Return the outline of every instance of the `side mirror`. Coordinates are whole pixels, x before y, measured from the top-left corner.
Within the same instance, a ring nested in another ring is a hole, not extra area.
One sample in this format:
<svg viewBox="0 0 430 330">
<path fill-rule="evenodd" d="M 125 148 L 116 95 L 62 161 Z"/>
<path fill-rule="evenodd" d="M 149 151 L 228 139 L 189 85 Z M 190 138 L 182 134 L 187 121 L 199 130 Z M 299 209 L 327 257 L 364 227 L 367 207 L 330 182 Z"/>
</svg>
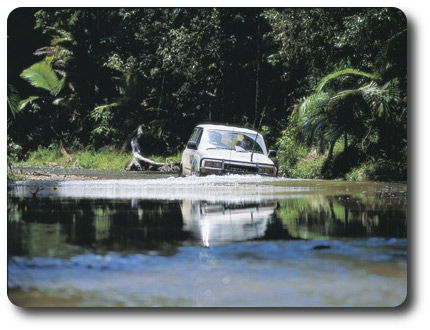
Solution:
<svg viewBox="0 0 430 330">
<path fill-rule="evenodd" d="M 268 152 L 268 156 L 269 158 L 273 158 L 276 157 L 276 151 L 274 150 L 269 150 Z"/>
<path fill-rule="evenodd" d="M 187 149 L 197 150 L 197 145 L 195 141 L 189 141 L 187 144 Z"/>
</svg>

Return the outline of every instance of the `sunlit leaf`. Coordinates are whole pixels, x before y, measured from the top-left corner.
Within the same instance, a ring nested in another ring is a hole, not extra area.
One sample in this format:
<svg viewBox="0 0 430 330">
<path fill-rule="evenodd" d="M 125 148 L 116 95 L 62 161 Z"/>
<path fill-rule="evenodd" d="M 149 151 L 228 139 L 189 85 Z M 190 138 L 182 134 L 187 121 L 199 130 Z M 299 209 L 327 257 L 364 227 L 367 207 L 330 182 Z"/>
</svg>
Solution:
<svg viewBox="0 0 430 330">
<path fill-rule="evenodd" d="M 32 65 L 32 66 L 26 69 L 22 72 L 20 76 L 31 84 L 35 87 L 44 89 L 48 91 L 51 95 L 56 96 L 60 92 L 64 85 L 64 77 L 60 80 L 57 76 L 55 72 L 47 61 L 42 61 Z"/>
<path fill-rule="evenodd" d="M 22 100 L 19 102 L 18 109 L 21 111 L 25 109 L 28 105 L 32 103 L 40 97 L 36 96 L 30 96 L 30 97 L 24 100 Z"/>
</svg>

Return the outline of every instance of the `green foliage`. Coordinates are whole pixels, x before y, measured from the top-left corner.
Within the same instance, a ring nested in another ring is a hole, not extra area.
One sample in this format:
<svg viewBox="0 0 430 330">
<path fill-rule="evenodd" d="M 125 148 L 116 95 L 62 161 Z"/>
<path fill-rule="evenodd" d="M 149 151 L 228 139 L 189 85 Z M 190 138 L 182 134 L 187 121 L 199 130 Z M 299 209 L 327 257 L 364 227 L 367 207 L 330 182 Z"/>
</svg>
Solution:
<svg viewBox="0 0 430 330">
<path fill-rule="evenodd" d="M 21 111 L 28 107 L 29 105 L 33 104 L 33 102 L 39 99 L 39 96 L 31 96 L 24 100 L 21 100 L 18 105 L 18 110 Z"/>
<path fill-rule="evenodd" d="M 46 148 L 40 146 L 37 150 L 30 152 L 25 160 L 19 160 L 22 156 L 20 147 L 12 144 L 8 145 L 8 149 L 10 148 L 12 152 L 8 153 L 8 160 L 10 158 L 10 164 L 30 166 L 54 166 L 68 168 L 97 169 L 98 170 L 114 170 L 118 171 L 123 170 L 126 165 L 129 164 L 133 156 L 130 152 L 121 154 L 118 149 L 112 146 L 106 146 L 97 150 L 83 149 L 73 150 L 72 160 L 68 160 L 61 152 L 58 146 L 53 144 Z M 153 155 L 149 157 L 157 162 L 180 162 L 182 154 L 180 153 L 167 158 L 157 155 Z"/>
<path fill-rule="evenodd" d="M 46 147 L 40 147 L 35 151 L 30 153 L 28 157 L 25 162 L 27 164 L 31 166 L 38 166 L 54 164 L 66 164 L 67 160 L 61 153 L 59 149 L 55 144 L 51 144 L 50 146 Z"/>
<path fill-rule="evenodd" d="M 158 155 L 150 155 L 152 156 L 148 157 L 156 162 L 164 162 L 168 163 L 172 162 L 174 163 L 178 163 L 181 161 L 182 153 L 183 152 L 179 152 L 175 155 L 169 156 L 170 157 L 165 157 Z"/>
<path fill-rule="evenodd" d="M 65 81 L 64 76 L 62 79 L 58 79 L 57 75 L 52 68 L 49 62 L 45 61 L 41 61 L 32 65 L 32 66 L 26 69 L 22 72 L 20 76 L 24 79 L 28 81 L 31 85 L 35 87 L 44 89 L 48 91 L 52 96 L 57 96 L 63 87 Z"/>
<path fill-rule="evenodd" d="M 303 157 L 299 163 L 297 163 L 296 167 L 293 172 L 292 177 L 296 178 L 313 179 L 322 178 L 321 169 L 325 160 L 325 156 L 318 156 L 314 154 L 309 154 Z"/>
<path fill-rule="evenodd" d="M 299 178 L 312 179 L 321 177 L 321 168 L 326 156 L 317 154 L 315 149 L 306 144 L 305 139 L 298 126 L 294 122 L 290 122 L 282 136 L 277 142 L 279 166 L 279 175 L 294 178 Z"/>
<path fill-rule="evenodd" d="M 7 88 L 7 100 L 8 110 L 13 117 L 16 117 L 20 110 L 19 103 L 20 105 L 20 96 L 18 92 L 14 86 L 8 83 Z"/>
<path fill-rule="evenodd" d="M 10 137 L 8 137 L 7 146 L 7 160 L 8 166 L 15 162 L 20 158 L 22 151 L 22 147 L 18 144 L 13 141 Z"/>
<path fill-rule="evenodd" d="M 26 160 L 19 163 L 20 165 L 39 166 L 58 166 L 68 168 L 98 169 L 103 170 L 123 170 L 125 165 L 129 163 L 132 157 L 131 153 L 119 154 L 118 150 L 112 147 L 106 147 L 102 148 L 97 151 L 91 150 L 75 150 L 70 162 L 61 152 L 57 145 L 52 145 L 47 148 L 40 147 L 33 152 L 31 152 Z"/>
<path fill-rule="evenodd" d="M 397 162 L 390 160 L 380 158 L 376 161 L 369 161 L 365 162 L 354 168 L 349 172 L 345 176 L 346 179 L 352 181 L 391 181 L 400 179 L 405 180 L 407 177 L 407 165 L 403 162 Z"/>
<path fill-rule="evenodd" d="M 365 77 L 375 81 L 378 77 L 376 74 L 368 73 L 360 71 L 355 69 L 349 68 L 334 72 L 322 78 L 315 89 L 316 93 L 320 93 L 324 87 L 330 83 L 331 81 L 336 80 L 345 76 L 349 76 L 354 75 L 361 77 Z"/>
<path fill-rule="evenodd" d="M 399 110 L 399 96 L 398 81 L 394 79 L 381 87 L 373 80 L 369 83 L 360 80 L 353 82 L 344 79 L 351 75 L 369 79 L 376 79 L 376 75 L 350 69 L 345 69 L 330 74 L 322 78 L 315 88 L 315 92 L 303 100 L 296 108 L 296 117 L 298 125 L 305 132 L 309 132 L 314 140 L 324 138 L 330 145 L 329 154 L 321 173 L 326 177 L 337 177 L 342 176 L 361 159 L 367 155 L 367 150 L 364 146 L 368 137 L 380 134 L 381 126 L 385 124 L 390 117 L 392 112 Z M 344 135 L 344 153 L 333 162 L 333 147 L 341 136 Z M 326 92 L 329 83 L 337 83 L 337 87 L 333 88 Z M 356 147 L 361 147 L 362 158 L 356 152 Z M 352 87 L 347 89 L 343 88 L 344 84 Z M 348 146 L 348 135 L 352 142 Z M 355 82 L 358 86 L 351 85 Z"/>
<path fill-rule="evenodd" d="M 373 124 L 363 125 L 364 121 L 371 118 L 374 122 L 376 117 L 389 116 L 390 111 L 398 100 L 399 94 L 396 81 L 391 81 L 381 87 L 374 81 L 360 85 L 354 88 L 345 89 L 343 88 L 332 90 L 329 92 L 322 91 L 327 84 L 334 80 L 336 81 L 352 74 L 361 77 L 374 79 L 376 75 L 350 69 L 345 69 L 328 75 L 322 78 L 315 89 L 315 93 L 305 98 L 297 108 L 297 116 L 302 125 L 303 129 L 311 131 L 314 136 L 322 133 L 330 143 L 335 143 L 342 133 L 346 132 L 352 134 L 356 137 L 360 138 L 360 134 L 355 134 L 359 126 L 359 133 L 363 133 L 367 129 L 368 131 Z M 345 82 L 341 81 L 341 86 Z"/>
<path fill-rule="evenodd" d="M 128 153 L 126 154 L 119 154 L 118 150 L 111 147 L 104 147 L 96 152 L 88 150 L 79 152 L 74 155 L 74 164 L 73 166 L 86 169 L 92 169 L 115 170 L 123 170 L 126 165 L 131 161 L 132 155 Z"/>
<path fill-rule="evenodd" d="M 113 104 L 108 104 L 100 106 L 94 108 L 90 115 L 93 120 L 98 124 L 92 132 L 97 135 L 102 135 L 107 138 L 110 138 L 112 134 L 117 130 L 111 127 L 111 123 L 109 122 L 112 117 L 112 113 L 115 109 L 114 108 L 120 105 L 117 103 L 111 103 Z"/>
<path fill-rule="evenodd" d="M 130 137 L 139 125 L 145 125 L 145 154 L 176 154 L 182 149 L 193 127 L 200 122 L 216 122 L 258 127 L 266 134 L 269 147 L 277 143 L 281 174 L 291 177 L 314 177 L 336 172 L 333 167 L 326 172 L 324 166 L 343 162 L 347 157 L 338 156 L 346 146 L 359 151 L 358 164 L 348 164 L 340 173 L 366 162 L 370 164 L 378 159 L 406 166 L 407 122 L 406 99 L 406 19 L 401 11 L 394 8 L 88 8 L 47 8 L 43 9 L 17 9 L 8 21 L 21 27 L 8 26 L 10 49 L 9 62 L 15 66 L 8 76 L 8 104 L 9 122 L 8 135 L 21 146 L 23 153 L 61 142 L 68 150 L 77 145 L 95 151 L 104 146 L 129 146 Z M 80 166 L 95 166 L 99 161 L 95 155 L 84 154 Z M 27 68 L 34 59 L 34 55 L 42 57 L 37 63 Z M 28 33 L 32 40 L 22 44 Z"/>
</svg>

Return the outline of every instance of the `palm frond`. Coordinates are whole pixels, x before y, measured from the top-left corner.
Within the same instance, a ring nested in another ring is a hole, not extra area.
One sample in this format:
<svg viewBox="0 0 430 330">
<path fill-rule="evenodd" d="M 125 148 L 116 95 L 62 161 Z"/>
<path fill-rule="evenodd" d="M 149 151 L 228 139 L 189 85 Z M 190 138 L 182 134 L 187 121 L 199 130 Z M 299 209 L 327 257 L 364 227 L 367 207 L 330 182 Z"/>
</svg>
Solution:
<svg viewBox="0 0 430 330">
<path fill-rule="evenodd" d="M 354 95 L 360 94 L 359 90 L 357 89 L 349 89 L 347 90 L 343 90 L 338 92 L 332 96 L 330 98 L 329 105 L 331 105 L 346 99 L 347 98 Z"/>
<path fill-rule="evenodd" d="M 19 112 L 20 111 L 18 106 L 20 101 L 20 97 L 19 94 L 13 85 L 9 84 L 7 86 L 8 90 L 7 91 L 7 103 L 13 117 L 15 117 Z"/>
<path fill-rule="evenodd" d="M 385 84 L 382 87 L 382 89 L 388 93 L 389 93 L 389 95 L 397 101 L 399 100 L 400 96 L 400 84 L 398 78 L 396 78 L 389 81 Z"/>
<path fill-rule="evenodd" d="M 375 80 L 377 77 L 375 74 L 367 73 L 352 69 L 347 69 L 335 72 L 323 78 L 313 93 L 302 101 L 295 107 L 294 116 L 303 133 L 311 133 L 312 140 L 316 136 L 324 136 L 325 140 L 334 144 L 341 135 L 351 129 L 355 125 L 360 125 L 359 121 L 366 118 L 354 116 L 363 111 L 374 117 L 388 117 L 400 98 L 400 93 L 397 80 L 393 80 L 387 83 L 383 87 L 379 86 Z M 356 75 L 362 78 L 371 79 L 371 81 L 365 84 L 359 84 L 354 88 L 334 91 L 330 90 L 324 91 L 324 87 L 331 81 L 349 75 Z"/>
<path fill-rule="evenodd" d="M 31 104 L 31 103 L 39 98 L 38 96 L 31 96 L 24 100 L 22 100 L 20 101 L 18 107 L 19 111 L 20 111 L 24 110 L 27 106 L 27 105 Z"/>
<path fill-rule="evenodd" d="M 344 132 L 345 128 L 343 125 L 334 125 L 332 126 L 331 126 L 325 131 L 324 136 L 326 140 L 332 143 L 336 142 L 339 138 Z"/>
<path fill-rule="evenodd" d="M 392 110 L 399 100 L 400 95 L 400 91 L 398 87 L 398 79 L 393 80 L 388 82 L 382 87 L 375 84 L 375 83 L 366 85 L 360 88 L 359 91 L 363 96 L 363 98 L 373 112 L 379 117 L 386 117 L 390 116 Z"/>
<path fill-rule="evenodd" d="M 377 79 L 377 75 L 369 73 L 363 72 L 359 70 L 348 68 L 349 69 L 340 70 L 323 77 L 318 85 L 315 89 L 317 93 L 321 92 L 324 87 L 331 81 L 340 77 L 350 75 L 355 75 L 368 78 L 373 80 Z"/>
<path fill-rule="evenodd" d="M 321 117 L 308 124 L 311 130 L 312 138 L 312 139 L 316 136 L 321 132 L 325 132 L 324 131 L 328 125 L 328 121 L 326 117 Z"/>
<path fill-rule="evenodd" d="M 51 95 L 56 96 L 60 92 L 64 85 L 65 80 L 64 77 L 60 80 L 52 68 L 50 64 L 46 61 L 42 61 L 32 65 L 32 66 L 26 69 L 22 72 L 20 76 L 31 84 L 35 87 L 44 89 L 48 91 Z"/>
<path fill-rule="evenodd" d="M 299 118 L 303 118 L 304 117 L 309 113 L 317 109 L 320 109 L 327 105 L 328 102 L 330 98 L 329 94 L 325 93 L 315 93 L 306 98 L 303 102 L 299 104 L 297 114 Z"/>
</svg>

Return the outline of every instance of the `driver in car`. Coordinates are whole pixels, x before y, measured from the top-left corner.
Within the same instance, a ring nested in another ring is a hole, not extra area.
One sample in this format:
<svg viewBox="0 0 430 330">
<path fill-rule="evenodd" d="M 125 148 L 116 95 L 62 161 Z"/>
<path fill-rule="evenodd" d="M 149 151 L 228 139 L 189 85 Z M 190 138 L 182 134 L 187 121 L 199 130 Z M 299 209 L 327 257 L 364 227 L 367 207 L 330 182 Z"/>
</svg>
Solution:
<svg viewBox="0 0 430 330">
<path fill-rule="evenodd" d="M 251 149 L 251 142 L 249 138 L 245 138 L 245 136 L 242 136 L 242 140 L 238 141 L 236 145 L 236 150 L 239 151 L 250 151 Z"/>
</svg>

